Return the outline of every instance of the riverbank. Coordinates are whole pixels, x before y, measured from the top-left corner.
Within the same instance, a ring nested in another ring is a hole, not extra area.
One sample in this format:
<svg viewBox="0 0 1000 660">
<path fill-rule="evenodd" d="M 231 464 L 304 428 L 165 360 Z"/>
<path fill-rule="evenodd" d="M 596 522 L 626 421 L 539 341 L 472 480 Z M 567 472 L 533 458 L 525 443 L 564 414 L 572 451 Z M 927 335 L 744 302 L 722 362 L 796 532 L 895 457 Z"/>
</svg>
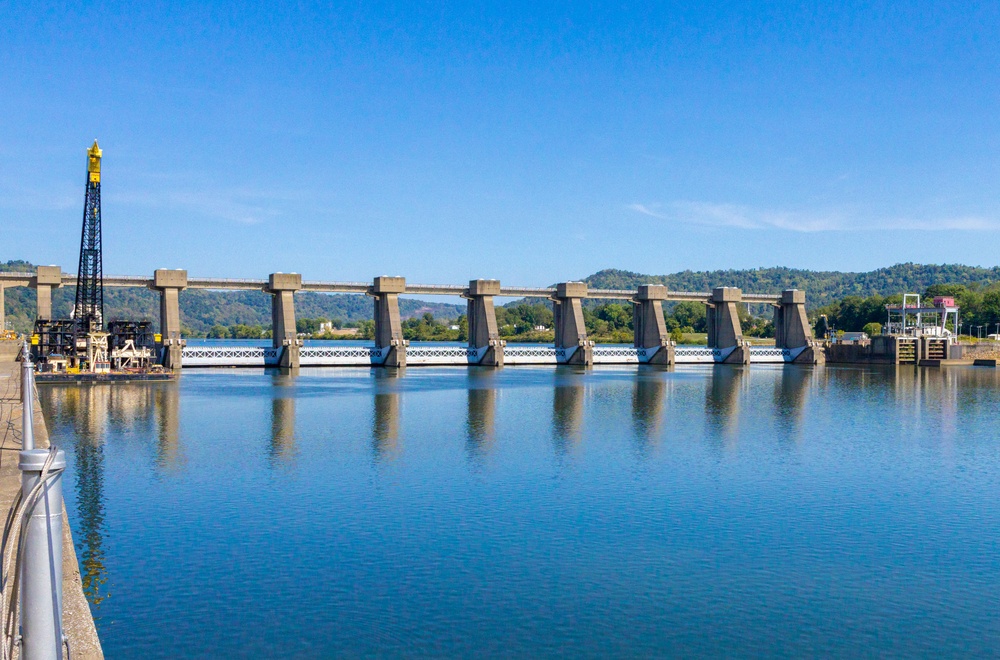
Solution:
<svg viewBox="0 0 1000 660">
<path fill-rule="evenodd" d="M 18 342 L 0 341 L 0 439 L 0 507 L 6 513 L 20 488 L 20 471 L 17 466 L 22 424 L 22 412 L 20 404 L 20 363 L 15 361 L 18 349 Z M 80 572 L 69 523 L 64 509 L 63 568 L 63 615 L 64 631 L 69 641 L 72 658 L 77 659 L 97 660 L 104 657 L 91 612 L 83 591 Z M 48 434 L 39 404 L 36 399 L 33 414 L 36 447 L 46 449 L 49 445 Z M 71 489 L 64 484 L 64 493 L 72 493 Z"/>
</svg>

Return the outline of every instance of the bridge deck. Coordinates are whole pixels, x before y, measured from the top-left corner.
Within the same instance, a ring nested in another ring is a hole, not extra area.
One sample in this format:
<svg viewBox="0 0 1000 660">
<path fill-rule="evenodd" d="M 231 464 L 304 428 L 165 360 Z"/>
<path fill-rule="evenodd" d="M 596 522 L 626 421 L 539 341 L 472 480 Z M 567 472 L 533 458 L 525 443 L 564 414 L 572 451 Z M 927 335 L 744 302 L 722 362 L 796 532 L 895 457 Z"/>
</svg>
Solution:
<svg viewBox="0 0 1000 660">
<path fill-rule="evenodd" d="M 269 282 L 265 279 L 219 278 L 188 277 L 187 288 L 221 290 L 250 290 L 265 291 Z M 309 281 L 303 280 L 301 290 L 328 293 L 369 293 L 372 283 L 360 282 Z M 462 296 L 468 293 L 468 285 L 436 284 L 408 284 L 405 290 L 407 295 L 439 295 Z M 556 289 L 547 287 L 532 287 L 501 286 L 499 296 L 516 298 L 529 297 L 549 297 L 556 293 Z M 152 277 L 120 275 L 107 275 L 102 278 L 106 287 L 127 287 L 148 288 L 153 286 Z M 637 290 L 603 289 L 589 289 L 587 298 L 595 299 L 630 300 L 637 295 Z M 32 286 L 36 274 L 25 272 L 0 273 L 0 285 L 9 287 Z M 693 292 L 669 291 L 665 300 L 674 301 L 708 301 L 712 294 L 707 292 Z M 742 301 L 750 303 L 777 303 L 780 299 L 780 294 L 762 294 L 742 293 Z M 62 274 L 62 286 L 75 286 L 77 278 L 76 274 Z"/>
</svg>

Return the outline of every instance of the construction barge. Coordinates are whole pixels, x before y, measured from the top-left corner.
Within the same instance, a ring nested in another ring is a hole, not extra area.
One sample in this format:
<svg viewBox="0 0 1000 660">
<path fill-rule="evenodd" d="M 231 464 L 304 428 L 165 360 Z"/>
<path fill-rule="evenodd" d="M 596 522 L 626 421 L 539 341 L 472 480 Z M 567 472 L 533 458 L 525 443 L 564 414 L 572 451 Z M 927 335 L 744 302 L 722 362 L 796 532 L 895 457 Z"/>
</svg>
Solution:
<svg viewBox="0 0 1000 660">
<path fill-rule="evenodd" d="M 157 361 L 159 351 L 150 321 L 109 321 L 107 331 L 95 330 L 87 332 L 73 319 L 68 320 L 38 321 L 30 341 L 31 356 L 36 366 L 35 380 L 39 383 L 70 383 L 150 380 L 152 381 L 174 379 L 174 373 L 164 369 Z"/>
<path fill-rule="evenodd" d="M 101 202 L 101 168 L 102 152 L 96 140 L 87 153 L 87 171 L 84 212 L 75 300 L 70 318 L 58 319 L 37 318 L 29 343 L 31 358 L 36 367 L 35 382 L 40 383 L 67 383 L 171 380 L 176 376 L 160 365 L 161 339 L 153 331 L 152 322 L 144 320 L 111 320 L 105 327 L 104 316 Z"/>
</svg>

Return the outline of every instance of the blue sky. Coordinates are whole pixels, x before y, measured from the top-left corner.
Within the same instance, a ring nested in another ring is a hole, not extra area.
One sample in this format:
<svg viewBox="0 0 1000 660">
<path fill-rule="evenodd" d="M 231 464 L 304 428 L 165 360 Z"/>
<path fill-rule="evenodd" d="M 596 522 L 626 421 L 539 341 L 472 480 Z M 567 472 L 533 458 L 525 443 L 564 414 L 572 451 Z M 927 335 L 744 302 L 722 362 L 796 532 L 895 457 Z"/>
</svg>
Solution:
<svg viewBox="0 0 1000 660">
<path fill-rule="evenodd" d="M 0 259 L 23 258 L 75 270 L 83 197 L 85 150 L 96 136 L 105 151 L 103 197 L 106 273 L 143 274 L 159 267 L 186 267 L 193 275 L 247 277 L 294 270 L 309 279 L 366 280 L 378 274 L 400 274 L 415 282 L 458 282 L 481 276 L 527 286 L 577 278 L 609 266 L 647 273 L 768 266 L 863 270 L 904 261 L 997 265 L 1000 234 L 1000 45 L 1000 6 L 996 3 L 729 3 L 583 4 L 363 3 L 336 5 L 106 2 L 61 7 L 2 2 L 0 26 Z"/>
</svg>

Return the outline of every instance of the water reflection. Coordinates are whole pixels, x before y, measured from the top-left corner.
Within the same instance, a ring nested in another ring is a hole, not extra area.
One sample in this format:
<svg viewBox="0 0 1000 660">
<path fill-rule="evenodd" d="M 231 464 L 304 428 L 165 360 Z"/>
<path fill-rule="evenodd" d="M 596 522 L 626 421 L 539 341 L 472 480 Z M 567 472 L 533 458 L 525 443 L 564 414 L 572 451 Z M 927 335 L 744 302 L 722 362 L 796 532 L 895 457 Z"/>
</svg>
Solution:
<svg viewBox="0 0 1000 660">
<path fill-rule="evenodd" d="M 81 578 L 85 596 L 96 609 L 110 595 L 106 592 L 107 574 L 105 563 L 105 520 L 104 497 L 105 480 L 104 431 L 111 412 L 110 404 L 113 388 L 105 385 L 84 385 L 61 388 L 43 387 L 39 389 L 40 402 L 45 410 L 58 410 L 56 417 L 62 423 L 70 423 L 76 440 L 75 449 L 76 500 L 79 517 L 79 533 L 74 535 L 81 568 Z M 118 409 L 122 419 L 131 418 L 131 414 L 121 406 L 130 398 L 118 395 Z"/>
<path fill-rule="evenodd" d="M 554 390 L 553 399 L 553 425 L 554 439 L 557 453 L 564 454 L 580 442 L 582 432 L 585 392 L 582 378 L 569 376 L 564 380 L 557 380 Z"/>
<path fill-rule="evenodd" d="M 660 436 L 668 384 L 668 381 L 659 374 L 646 374 L 640 370 L 635 380 L 632 395 L 632 414 L 633 436 L 637 450 L 644 455 Z"/>
<path fill-rule="evenodd" d="M 268 455 L 271 462 L 288 462 L 295 456 L 295 420 L 296 408 L 295 399 L 291 397 L 272 398 L 271 407 L 271 440 Z"/>
<path fill-rule="evenodd" d="M 741 386 L 746 373 L 742 366 L 728 365 L 714 365 L 712 369 L 712 374 L 707 383 L 705 410 L 707 425 L 713 437 L 708 440 L 722 440 L 727 444 L 733 444 L 737 440 L 740 393 Z"/>
<path fill-rule="evenodd" d="M 802 427 L 806 409 L 808 386 L 814 374 L 814 370 L 808 367 L 791 365 L 781 367 L 780 378 L 775 380 L 773 395 L 773 402 L 776 413 L 776 423 L 784 438 L 792 439 Z"/>
<path fill-rule="evenodd" d="M 497 391 L 494 385 L 496 371 L 490 370 L 471 369 L 467 394 L 466 450 L 468 458 L 473 463 L 480 466 L 491 450 L 494 442 Z"/>
<path fill-rule="evenodd" d="M 162 468 L 177 470 L 183 464 L 179 435 L 179 414 L 180 402 L 179 383 L 173 382 L 162 384 L 153 388 L 144 388 L 147 393 L 151 393 L 157 421 L 157 464 Z"/>
<path fill-rule="evenodd" d="M 274 386 L 271 408 L 271 426 L 270 445 L 268 449 L 268 457 L 271 464 L 288 463 L 294 458 L 296 452 L 295 437 L 295 422 L 296 412 L 295 391 L 294 387 L 297 374 L 297 370 L 283 369 L 272 374 L 272 382 Z"/>
<path fill-rule="evenodd" d="M 394 460 L 399 453 L 400 413 L 400 394 L 396 387 L 396 379 L 400 378 L 405 375 L 405 369 L 378 369 L 373 374 L 376 381 L 376 389 L 374 397 L 374 410 L 372 426 L 372 449 L 373 459 L 377 462 L 385 460 Z"/>
</svg>

